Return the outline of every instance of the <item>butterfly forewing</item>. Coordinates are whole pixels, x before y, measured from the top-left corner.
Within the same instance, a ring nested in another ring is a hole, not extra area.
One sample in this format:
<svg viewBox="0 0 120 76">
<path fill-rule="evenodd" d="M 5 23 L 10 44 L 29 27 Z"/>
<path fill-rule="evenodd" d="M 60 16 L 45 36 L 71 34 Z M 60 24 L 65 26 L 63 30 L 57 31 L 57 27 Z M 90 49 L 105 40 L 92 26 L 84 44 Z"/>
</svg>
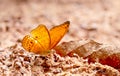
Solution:
<svg viewBox="0 0 120 76">
<path fill-rule="evenodd" d="M 44 50 L 48 50 L 50 45 L 50 37 L 49 33 L 47 29 L 44 25 L 39 25 L 39 26 L 31 31 L 31 34 L 33 38 L 37 41 L 38 41 L 38 43 L 42 46 Z"/>
<path fill-rule="evenodd" d="M 51 40 L 50 49 L 56 46 L 56 45 L 66 33 L 68 30 L 68 28 L 70 23 L 71 22 L 67 21 L 62 24 L 58 26 L 56 26 L 51 29 L 50 28 L 50 32 L 49 30 Z"/>
</svg>

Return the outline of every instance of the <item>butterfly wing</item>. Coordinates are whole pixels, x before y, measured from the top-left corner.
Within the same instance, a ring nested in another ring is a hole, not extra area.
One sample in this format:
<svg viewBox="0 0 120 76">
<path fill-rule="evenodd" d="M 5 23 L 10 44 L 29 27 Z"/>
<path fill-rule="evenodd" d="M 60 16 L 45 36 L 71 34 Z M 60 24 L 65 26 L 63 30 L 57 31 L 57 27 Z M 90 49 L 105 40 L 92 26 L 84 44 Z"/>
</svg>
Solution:
<svg viewBox="0 0 120 76">
<path fill-rule="evenodd" d="M 44 25 L 39 25 L 39 26 L 31 31 L 31 36 L 27 35 L 23 38 L 22 42 L 22 46 L 23 46 L 25 50 L 39 54 L 44 55 L 48 54 L 50 52 L 49 48 L 50 44 L 50 40 L 49 33 L 47 29 Z"/>
<path fill-rule="evenodd" d="M 22 43 L 22 45 L 24 48 L 25 49 L 32 52 L 37 53 L 44 55 L 48 54 L 50 51 L 50 49 L 54 47 L 61 39 L 67 31 L 70 23 L 69 22 L 69 21 L 66 22 L 58 26 L 53 27 L 49 32 L 48 32 L 47 28 L 43 25 L 40 25 L 36 28 L 31 31 L 31 36 L 27 35 L 23 38 Z"/>
<path fill-rule="evenodd" d="M 70 23 L 71 22 L 67 21 L 62 24 L 58 26 L 56 26 L 51 29 L 50 29 L 49 33 L 50 33 L 51 44 L 50 45 L 50 49 L 56 46 L 56 45 L 62 38 L 68 30 L 68 28 Z"/>
<path fill-rule="evenodd" d="M 31 31 L 31 34 L 33 38 L 37 41 L 38 41 L 38 43 L 42 46 L 41 50 L 45 50 L 44 51 L 49 49 L 50 43 L 50 36 L 48 30 L 45 26 L 46 25 L 39 25 L 39 26 Z"/>
<path fill-rule="evenodd" d="M 24 49 L 30 52 L 32 52 L 43 55 L 47 55 L 50 51 L 49 50 L 45 51 L 44 50 L 42 46 L 37 42 L 39 41 L 37 41 L 33 38 L 28 35 L 27 35 L 23 38 L 22 43 L 22 47 L 23 45 Z"/>
</svg>

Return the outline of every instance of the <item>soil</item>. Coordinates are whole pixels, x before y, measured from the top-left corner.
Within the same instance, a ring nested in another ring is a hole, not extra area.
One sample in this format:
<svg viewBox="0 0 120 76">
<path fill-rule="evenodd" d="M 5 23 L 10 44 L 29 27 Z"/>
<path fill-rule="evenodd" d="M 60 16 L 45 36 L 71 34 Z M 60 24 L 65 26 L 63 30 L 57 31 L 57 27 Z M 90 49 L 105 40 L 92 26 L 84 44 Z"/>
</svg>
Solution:
<svg viewBox="0 0 120 76">
<path fill-rule="evenodd" d="M 36 54 L 28 52 L 21 46 L 21 41 L 24 36 L 30 33 L 31 30 L 36 27 L 40 24 L 44 24 L 49 29 L 54 26 L 58 25 L 66 21 L 70 21 L 70 25 L 68 33 L 66 34 L 59 44 L 63 43 L 61 42 L 66 42 L 79 40 L 80 41 L 84 39 L 91 39 L 96 41 L 100 43 L 111 45 L 111 46 L 120 48 L 120 1 L 118 0 L 115 1 L 111 0 L 0 0 L 0 76 L 53 76 L 72 76 L 82 75 L 97 76 L 105 75 L 110 76 L 119 76 L 120 72 L 116 69 L 110 66 L 106 65 L 104 65 L 98 62 L 89 64 L 87 60 L 82 58 L 77 55 L 74 56 L 76 57 L 72 57 L 66 56 L 67 57 L 62 57 L 55 53 L 52 53 L 46 57 Z M 57 57 L 57 61 L 55 60 Z"/>
</svg>

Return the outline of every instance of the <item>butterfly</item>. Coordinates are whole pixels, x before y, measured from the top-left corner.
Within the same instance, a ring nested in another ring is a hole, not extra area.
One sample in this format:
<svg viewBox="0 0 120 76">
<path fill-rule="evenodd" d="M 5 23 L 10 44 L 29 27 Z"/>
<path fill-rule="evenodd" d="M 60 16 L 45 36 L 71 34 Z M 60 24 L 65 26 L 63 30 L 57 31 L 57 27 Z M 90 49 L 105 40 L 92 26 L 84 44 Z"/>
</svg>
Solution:
<svg viewBox="0 0 120 76">
<path fill-rule="evenodd" d="M 49 54 L 51 52 L 50 50 L 55 47 L 66 33 L 67 33 L 70 23 L 71 22 L 67 21 L 57 26 L 55 26 L 49 30 L 47 29 L 45 25 L 41 24 L 30 32 L 30 35 L 27 35 L 23 38 L 22 43 L 23 48 L 28 51 L 31 52 L 38 54 L 45 55 Z"/>
</svg>

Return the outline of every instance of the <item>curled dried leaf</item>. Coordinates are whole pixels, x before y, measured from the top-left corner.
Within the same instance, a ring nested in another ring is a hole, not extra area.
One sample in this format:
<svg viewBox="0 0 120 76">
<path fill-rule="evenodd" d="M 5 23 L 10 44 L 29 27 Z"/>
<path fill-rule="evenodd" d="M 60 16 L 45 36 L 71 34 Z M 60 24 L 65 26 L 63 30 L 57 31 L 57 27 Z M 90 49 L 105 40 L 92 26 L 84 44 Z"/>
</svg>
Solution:
<svg viewBox="0 0 120 76">
<path fill-rule="evenodd" d="M 78 47 L 86 43 L 88 41 L 82 40 L 80 41 L 76 41 L 64 42 L 54 48 L 56 50 L 56 54 L 57 53 L 62 56 L 71 55 L 73 54 L 73 50 L 74 50 Z"/>
<path fill-rule="evenodd" d="M 120 68 L 120 52 L 118 48 L 113 48 L 112 46 L 109 46 L 102 48 L 94 52 L 90 55 L 87 57 L 89 62 L 100 62 L 102 64 L 108 65 L 113 67 L 116 68 Z"/>
<path fill-rule="evenodd" d="M 89 62 L 100 62 L 102 64 L 108 65 L 118 69 L 120 69 L 120 49 L 115 47 L 110 46 L 103 44 L 97 42 L 93 40 L 88 40 L 86 41 L 77 41 L 65 42 L 59 45 L 54 48 L 58 54 L 60 54 L 62 56 L 67 56 L 65 55 L 73 56 L 74 53 L 79 55 L 80 57 L 87 58 Z"/>
<path fill-rule="evenodd" d="M 99 43 L 92 40 L 91 40 L 86 43 L 78 47 L 74 50 L 74 53 L 78 54 L 80 57 L 86 57 L 93 53 L 93 52 L 98 50 L 99 49 L 100 49 L 102 44 Z"/>
</svg>

